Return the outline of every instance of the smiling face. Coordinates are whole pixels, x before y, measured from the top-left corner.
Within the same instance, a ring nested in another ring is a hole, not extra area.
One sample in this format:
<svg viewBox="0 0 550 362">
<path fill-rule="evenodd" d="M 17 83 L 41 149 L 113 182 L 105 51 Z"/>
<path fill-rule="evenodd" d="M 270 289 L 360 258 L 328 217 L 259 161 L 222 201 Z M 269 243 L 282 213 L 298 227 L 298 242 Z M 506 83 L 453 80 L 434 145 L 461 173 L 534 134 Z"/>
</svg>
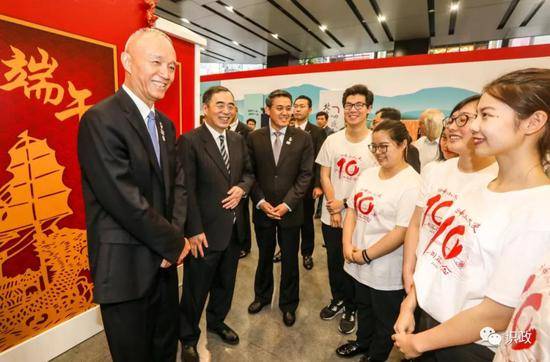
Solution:
<svg viewBox="0 0 550 362">
<path fill-rule="evenodd" d="M 223 92 L 214 93 L 208 103 L 203 105 L 203 113 L 205 116 L 205 122 L 210 126 L 220 133 L 230 125 L 232 114 L 235 108 L 234 99 L 230 92 L 221 91 Z"/>
<path fill-rule="evenodd" d="M 460 127 L 454 122 L 446 126 L 448 134 L 448 142 L 447 146 L 448 150 L 459 155 L 473 151 L 474 147 L 474 141 L 473 143 L 472 133 L 470 129 L 471 121 L 467 121 L 464 125 Z M 451 115 L 453 117 L 457 117 L 461 115 L 475 115 L 477 111 L 476 109 L 477 103 L 475 101 L 466 104 Z"/>
<path fill-rule="evenodd" d="M 390 134 L 387 130 L 374 131 L 372 137 L 373 138 L 371 146 L 375 157 L 382 168 L 390 169 L 399 165 L 404 161 L 404 152 L 406 145 L 406 141 L 399 145 L 392 139 Z"/>
<path fill-rule="evenodd" d="M 445 160 L 459 156 L 456 153 L 451 151 L 448 146 L 449 144 L 448 137 L 449 131 L 446 127 L 445 129 L 441 135 L 440 139 L 440 143 L 441 151 Z"/>
<path fill-rule="evenodd" d="M 150 107 L 157 101 L 164 98 L 166 91 L 172 83 L 174 79 L 176 64 L 176 55 L 173 47 L 169 40 L 162 34 L 151 31 L 148 31 L 132 36 L 129 40 L 126 51 L 122 53 L 121 59 L 126 72 L 125 81 L 125 85 Z"/>
<path fill-rule="evenodd" d="M 346 124 L 352 128 L 362 124 L 366 124 L 366 120 L 369 113 L 372 107 L 371 105 L 367 106 L 366 103 L 366 97 L 362 94 L 352 94 L 347 97 L 344 104 L 344 117 Z"/>
<path fill-rule="evenodd" d="M 272 99 L 271 107 L 266 106 L 265 109 L 266 114 L 270 117 L 273 128 L 279 130 L 289 125 L 290 118 L 292 113 L 292 106 L 291 99 L 287 97 L 283 96 L 279 96 Z"/>
</svg>

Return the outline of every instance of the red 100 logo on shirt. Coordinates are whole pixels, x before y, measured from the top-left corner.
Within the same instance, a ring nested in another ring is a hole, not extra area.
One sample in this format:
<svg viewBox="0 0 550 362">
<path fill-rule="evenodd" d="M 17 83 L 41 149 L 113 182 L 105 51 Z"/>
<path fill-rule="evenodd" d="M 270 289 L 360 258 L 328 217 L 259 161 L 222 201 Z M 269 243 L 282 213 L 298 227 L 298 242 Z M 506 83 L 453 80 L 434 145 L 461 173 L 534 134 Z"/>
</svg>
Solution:
<svg viewBox="0 0 550 362">
<path fill-rule="evenodd" d="M 373 197 L 369 196 L 364 196 L 363 192 L 358 192 L 354 197 L 354 206 L 357 211 L 366 216 L 370 214 L 373 211 L 374 207 L 373 201 Z"/>
<path fill-rule="evenodd" d="M 515 316 L 514 316 L 511 330 L 517 334 L 518 330 L 519 319 L 522 315 L 526 311 L 538 312 L 541 307 L 543 295 L 540 293 L 531 293 L 524 301 L 522 305 L 518 308 Z M 530 336 L 525 340 L 516 340 L 512 341 L 512 350 L 520 350 L 527 349 L 533 346 L 537 339 L 537 330 L 533 327 L 531 327 L 532 317 L 525 328 L 521 330 L 523 335 Z M 523 290 L 522 294 L 526 293 L 531 287 L 536 279 L 536 275 L 530 275 Z"/>
<path fill-rule="evenodd" d="M 353 159 L 349 160 L 346 160 L 346 157 L 341 157 L 336 164 L 338 168 L 338 172 L 339 178 L 342 178 L 342 173 L 345 172 L 348 176 L 352 177 L 358 174 L 359 172 L 359 168 L 357 164 L 357 161 Z"/>
<path fill-rule="evenodd" d="M 458 237 L 464 235 L 465 229 L 464 225 L 458 225 L 449 229 L 455 219 L 454 215 L 447 218 L 442 222 L 438 221 L 437 214 L 442 208 L 447 208 L 453 205 L 453 201 L 449 200 L 441 201 L 441 195 L 439 194 L 428 200 L 426 212 L 423 217 L 422 224 L 423 225 L 427 216 L 429 211 L 432 210 L 431 218 L 434 224 L 440 226 L 425 248 L 424 252 L 425 254 L 432 244 L 439 236 L 444 235 L 441 250 L 442 254 L 445 259 L 451 259 L 457 257 L 462 252 L 463 248 Z M 455 243 L 451 246 L 449 244 L 453 236 L 457 236 Z"/>
</svg>

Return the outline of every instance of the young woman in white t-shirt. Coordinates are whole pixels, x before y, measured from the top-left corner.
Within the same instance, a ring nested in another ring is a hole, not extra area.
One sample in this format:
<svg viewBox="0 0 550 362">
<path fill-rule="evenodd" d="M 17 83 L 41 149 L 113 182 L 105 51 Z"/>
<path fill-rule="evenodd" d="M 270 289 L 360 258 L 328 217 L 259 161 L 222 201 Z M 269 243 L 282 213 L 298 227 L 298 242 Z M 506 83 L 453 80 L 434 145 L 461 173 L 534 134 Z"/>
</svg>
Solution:
<svg viewBox="0 0 550 362">
<path fill-rule="evenodd" d="M 406 161 L 406 150 L 411 138 L 404 124 L 394 120 L 386 120 L 376 126 L 373 132 L 373 141 L 369 147 L 381 166 L 364 170 L 356 182 L 348 202 L 349 207 L 344 220 L 343 235 L 344 256 L 347 262 L 343 269 L 354 278 L 355 290 L 355 300 L 357 307 L 358 321 L 357 340 L 342 345 L 336 351 L 339 356 L 349 356 L 349 350 L 365 353 L 360 361 L 385 361 L 392 348 L 392 326 L 399 312 L 399 307 L 404 295 L 401 273 L 402 261 L 402 245 L 408 223 L 414 209 L 422 178 Z"/>
<path fill-rule="evenodd" d="M 440 227 L 429 243 L 421 248 L 414 273 L 414 284 L 401 306 L 401 311 L 395 326 L 394 344 L 409 358 L 415 358 L 430 350 L 437 361 L 488 361 L 493 359 L 496 346 L 500 343 L 508 343 L 507 336 L 497 334 L 504 331 L 510 321 L 515 307 L 519 306 L 522 289 L 528 276 L 550 248 L 550 179 L 545 175 L 543 161 L 550 150 L 550 69 L 536 69 L 530 68 L 513 72 L 496 79 L 485 87 L 477 108 L 477 115 L 470 123 L 478 156 L 496 156 L 499 167 L 498 177 L 463 196 L 449 208 Z M 414 334 L 414 310 L 417 305 L 422 309 L 420 333 Z"/>
<path fill-rule="evenodd" d="M 431 163 L 422 170 L 422 188 L 405 238 L 404 249 L 403 279 L 406 292 L 410 291 L 417 255 L 422 245 L 426 245 L 438 229 L 442 221 L 442 217 L 450 206 L 460 198 L 464 193 L 480 184 L 485 184 L 497 176 L 498 166 L 493 157 L 479 156 L 475 154 L 475 146 L 470 127 L 471 120 L 475 117 L 477 104 L 480 96 L 476 95 L 467 98 L 458 103 L 452 111 L 450 117 L 445 118 L 445 127 L 448 132 L 448 149 L 458 154 L 458 158 L 452 158 L 443 162 Z"/>
</svg>

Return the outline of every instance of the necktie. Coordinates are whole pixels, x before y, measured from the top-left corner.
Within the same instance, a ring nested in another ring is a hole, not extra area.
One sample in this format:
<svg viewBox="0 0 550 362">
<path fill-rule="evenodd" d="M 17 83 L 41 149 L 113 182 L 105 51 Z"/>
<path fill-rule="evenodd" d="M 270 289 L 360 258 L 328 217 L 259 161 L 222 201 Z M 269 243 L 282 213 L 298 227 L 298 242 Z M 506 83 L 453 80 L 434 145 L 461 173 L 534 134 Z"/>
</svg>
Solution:
<svg viewBox="0 0 550 362">
<path fill-rule="evenodd" d="M 160 166 L 160 148 L 157 130 L 156 128 L 155 115 L 153 111 L 152 111 L 148 114 L 147 119 L 147 127 L 154 149 L 156 158 Z"/>
<path fill-rule="evenodd" d="M 282 144 L 280 137 L 282 134 L 281 132 L 278 131 L 274 132 L 275 138 L 275 140 L 273 146 L 273 150 L 275 163 L 277 166 L 279 158 L 281 150 Z"/>
<path fill-rule="evenodd" d="M 220 151 L 226 167 L 229 174 L 230 174 L 230 169 L 229 156 L 225 146 L 224 137 L 224 135 L 220 135 L 219 137 L 220 145 Z"/>
</svg>

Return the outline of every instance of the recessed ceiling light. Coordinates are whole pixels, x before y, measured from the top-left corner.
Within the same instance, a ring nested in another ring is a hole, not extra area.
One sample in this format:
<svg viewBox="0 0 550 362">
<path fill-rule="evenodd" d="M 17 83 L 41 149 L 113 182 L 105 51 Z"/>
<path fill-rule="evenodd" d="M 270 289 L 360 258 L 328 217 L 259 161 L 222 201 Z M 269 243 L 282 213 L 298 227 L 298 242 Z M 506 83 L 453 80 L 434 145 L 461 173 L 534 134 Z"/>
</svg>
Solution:
<svg viewBox="0 0 550 362">
<path fill-rule="evenodd" d="M 236 41 L 233 40 L 232 43 L 237 46 L 241 45 Z"/>
<path fill-rule="evenodd" d="M 181 18 L 181 20 L 185 23 L 190 24 L 190 21 L 186 18 Z"/>
<path fill-rule="evenodd" d="M 378 21 L 380 22 L 384 22 L 386 19 L 386 17 L 385 16 L 380 14 L 378 17 Z"/>
<path fill-rule="evenodd" d="M 279 37 L 279 35 L 277 34 L 271 34 L 272 37 L 276 39 L 280 38 Z"/>
<path fill-rule="evenodd" d="M 453 12 L 458 11 L 459 7 L 459 3 L 457 2 L 453 3 L 452 3 L 450 7 L 450 11 Z"/>
<path fill-rule="evenodd" d="M 327 26 L 325 25 L 321 25 L 320 24 L 319 29 L 324 32 L 327 30 Z"/>
<path fill-rule="evenodd" d="M 226 10 L 233 13 L 234 11 L 234 7 L 232 6 L 225 6 Z"/>
</svg>

